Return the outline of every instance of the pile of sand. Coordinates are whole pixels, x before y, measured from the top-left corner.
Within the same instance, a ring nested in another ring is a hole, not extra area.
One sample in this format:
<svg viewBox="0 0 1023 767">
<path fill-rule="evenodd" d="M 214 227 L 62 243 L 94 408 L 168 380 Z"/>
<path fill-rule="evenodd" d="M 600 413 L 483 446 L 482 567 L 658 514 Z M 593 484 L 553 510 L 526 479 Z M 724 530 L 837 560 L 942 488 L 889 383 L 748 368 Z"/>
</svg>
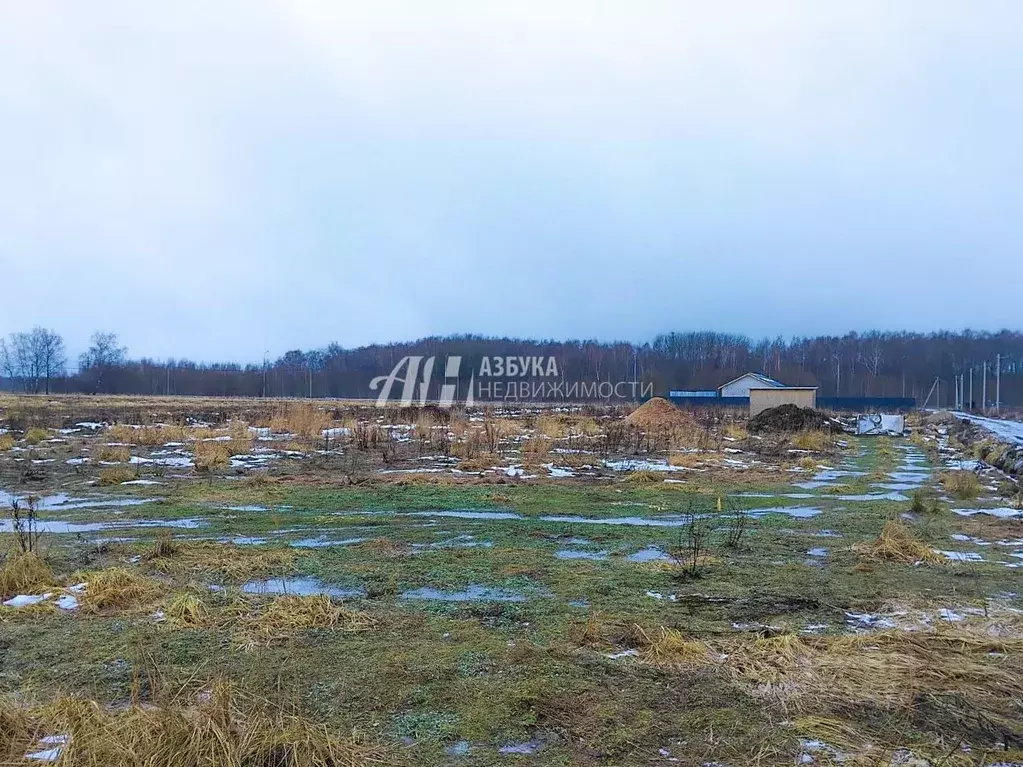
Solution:
<svg viewBox="0 0 1023 767">
<path fill-rule="evenodd" d="M 692 417 L 680 410 L 664 398 L 656 397 L 646 402 L 635 410 L 625 419 L 627 424 L 646 430 L 655 429 L 668 429 L 690 425 L 692 421 Z"/>
<path fill-rule="evenodd" d="M 842 432 L 842 424 L 832 419 L 824 413 L 810 408 L 801 408 L 793 404 L 785 404 L 780 406 L 764 410 L 749 420 L 747 428 L 750 433 L 767 432 L 796 432 L 806 430 L 819 430 L 831 432 Z"/>
</svg>

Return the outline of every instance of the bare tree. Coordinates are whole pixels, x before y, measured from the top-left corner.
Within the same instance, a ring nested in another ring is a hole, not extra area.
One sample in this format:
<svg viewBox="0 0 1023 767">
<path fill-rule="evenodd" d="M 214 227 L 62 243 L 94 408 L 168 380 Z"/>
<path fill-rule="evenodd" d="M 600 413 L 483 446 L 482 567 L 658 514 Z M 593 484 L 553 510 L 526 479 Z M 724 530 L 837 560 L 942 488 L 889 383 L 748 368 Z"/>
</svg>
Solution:
<svg viewBox="0 0 1023 767">
<path fill-rule="evenodd" d="M 110 370 L 125 364 L 127 349 L 119 345 L 117 333 L 97 331 L 91 337 L 89 350 L 79 357 L 79 367 L 82 377 L 90 381 L 94 392 L 99 392 Z"/>
<path fill-rule="evenodd" d="M 6 341 L 0 339 L 0 369 L 5 377 L 21 384 L 28 393 L 50 392 L 51 380 L 64 374 L 66 366 L 66 356 L 62 337 L 54 331 L 37 326 L 30 331 L 12 333 Z"/>
</svg>

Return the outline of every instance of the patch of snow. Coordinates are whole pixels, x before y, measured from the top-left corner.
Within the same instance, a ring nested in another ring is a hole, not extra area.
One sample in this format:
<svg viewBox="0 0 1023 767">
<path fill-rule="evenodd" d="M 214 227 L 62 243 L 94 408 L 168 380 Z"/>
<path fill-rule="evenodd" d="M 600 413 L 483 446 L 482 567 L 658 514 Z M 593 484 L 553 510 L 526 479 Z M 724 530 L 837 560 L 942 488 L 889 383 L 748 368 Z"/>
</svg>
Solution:
<svg viewBox="0 0 1023 767">
<path fill-rule="evenodd" d="M 37 605 L 51 598 L 53 592 L 47 592 L 41 595 L 17 595 L 3 602 L 3 605 L 16 608 Z"/>
</svg>

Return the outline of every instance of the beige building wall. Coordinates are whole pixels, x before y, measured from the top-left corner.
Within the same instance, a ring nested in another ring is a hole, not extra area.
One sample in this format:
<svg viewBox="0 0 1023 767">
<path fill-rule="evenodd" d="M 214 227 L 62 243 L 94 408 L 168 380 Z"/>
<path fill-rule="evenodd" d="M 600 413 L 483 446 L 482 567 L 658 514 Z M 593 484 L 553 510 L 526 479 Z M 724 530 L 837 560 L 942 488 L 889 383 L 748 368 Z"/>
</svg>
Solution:
<svg viewBox="0 0 1023 767">
<path fill-rule="evenodd" d="M 800 407 L 816 408 L 816 388 L 785 387 L 787 388 L 751 388 L 749 393 L 750 399 L 750 418 L 764 410 L 786 404 L 794 404 Z"/>
</svg>

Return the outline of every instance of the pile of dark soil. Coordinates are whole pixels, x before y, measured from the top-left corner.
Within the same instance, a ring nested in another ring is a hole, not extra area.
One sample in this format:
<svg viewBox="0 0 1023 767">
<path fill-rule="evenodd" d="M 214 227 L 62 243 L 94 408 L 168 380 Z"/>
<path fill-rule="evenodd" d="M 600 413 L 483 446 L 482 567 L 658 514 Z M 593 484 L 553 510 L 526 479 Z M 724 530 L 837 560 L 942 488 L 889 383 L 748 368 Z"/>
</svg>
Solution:
<svg viewBox="0 0 1023 767">
<path fill-rule="evenodd" d="M 843 430 L 841 423 L 832 419 L 822 412 L 809 408 L 801 408 L 793 404 L 787 404 L 762 411 L 751 419 L 746 429 L 751 433 L 794 432 L 808 430 L 821 430 L 831 432 L 839 432 Z"/>
</svg>

